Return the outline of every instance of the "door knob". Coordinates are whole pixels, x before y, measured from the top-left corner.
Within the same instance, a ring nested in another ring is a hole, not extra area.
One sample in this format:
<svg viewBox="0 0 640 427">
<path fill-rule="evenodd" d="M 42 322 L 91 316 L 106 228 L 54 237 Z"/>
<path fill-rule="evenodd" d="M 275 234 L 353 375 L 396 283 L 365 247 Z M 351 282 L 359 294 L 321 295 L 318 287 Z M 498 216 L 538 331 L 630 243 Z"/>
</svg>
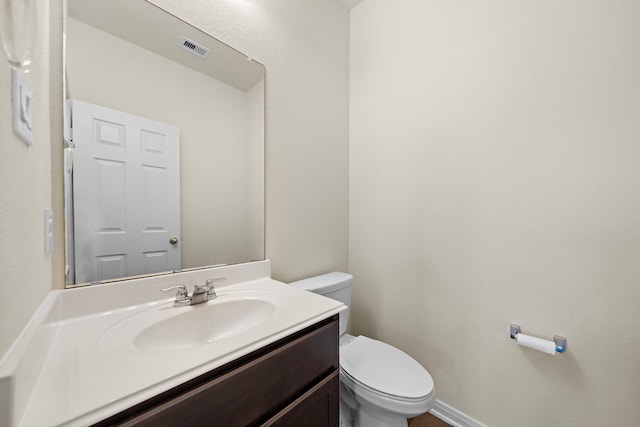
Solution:
<svg viewBox="0 0 640 427">
<path fill-rule="evenodd" d="M 177 237 L 173 237 L 169 239 L 170 244 L 175 245 L 178 243 L 178 239 Z"/>
</svg>

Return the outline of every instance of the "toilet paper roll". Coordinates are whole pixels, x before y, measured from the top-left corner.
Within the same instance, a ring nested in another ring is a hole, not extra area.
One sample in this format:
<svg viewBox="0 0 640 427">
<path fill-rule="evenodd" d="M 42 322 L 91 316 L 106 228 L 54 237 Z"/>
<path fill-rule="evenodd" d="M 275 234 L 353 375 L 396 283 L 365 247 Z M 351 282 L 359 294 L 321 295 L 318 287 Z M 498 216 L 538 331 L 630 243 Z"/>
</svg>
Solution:
<svg viewBox="0 0 640 427">
<path fill-rule="evenodd" d="M 516 334 L 517 343 L 518 345 L 529 348 L 549 354 L 555 355 L 556 351 L 556 347 L 555 342 L 527 335 L 520 333 Z"/>
</svg>

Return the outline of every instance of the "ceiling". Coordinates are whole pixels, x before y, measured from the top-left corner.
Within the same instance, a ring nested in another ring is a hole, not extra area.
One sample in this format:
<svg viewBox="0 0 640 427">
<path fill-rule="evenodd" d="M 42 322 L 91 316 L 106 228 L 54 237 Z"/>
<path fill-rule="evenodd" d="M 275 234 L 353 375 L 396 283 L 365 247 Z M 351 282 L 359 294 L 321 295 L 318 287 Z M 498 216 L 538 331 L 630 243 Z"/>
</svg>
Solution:
<svg viewBox="0 0 640 427">
<path fill-rule="evenodd" d="M 118 0 L 68 0 L 69 16 L 105 32 L 207 75 L 244 91 L 248 90 L 264 78 L 264 66 L 216 39 L 146 1 Z M 209 56 L 204 60 L 179 47 L 183 36 L 194 42 L 211 50 Z"/>
</svg>

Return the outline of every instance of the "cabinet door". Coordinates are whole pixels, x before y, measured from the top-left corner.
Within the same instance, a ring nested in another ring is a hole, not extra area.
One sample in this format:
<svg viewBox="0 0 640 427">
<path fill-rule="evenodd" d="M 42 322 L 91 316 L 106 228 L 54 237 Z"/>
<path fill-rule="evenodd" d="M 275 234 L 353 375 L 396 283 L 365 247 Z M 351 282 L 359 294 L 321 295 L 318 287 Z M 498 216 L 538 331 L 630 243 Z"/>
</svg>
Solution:
<svg viewBox="0 0 640 427">
<path fill-rule="evenodd" d="M 148 410 L 137 413 L 122 423 L 112 423 L 108 421 L 99 425 L 114 425 L 144 427 L 179 426 L 240 426 L 259 425 L 271 416 L 296 401 L 305 390 L 312 390 L 328 376 L 337 371 L 338 365 L 338 323 L 334 320 L 276 348 L 261 356 L 189 390 L 171 398 Z M 331 395 L 338 403 L 337 392 Z M 339 413 L 336 405 L 334 412 Z M 333 424 L 317 424 L 325 426 Z"/>
<path fill-rule="evenodd" d="M 271 419 L 262 425 L 265 427 L 337 427 L 339 424 L 338 408 L 339 402 L 339 370 L 335 370 L 334 372 Z"/>
</svg>

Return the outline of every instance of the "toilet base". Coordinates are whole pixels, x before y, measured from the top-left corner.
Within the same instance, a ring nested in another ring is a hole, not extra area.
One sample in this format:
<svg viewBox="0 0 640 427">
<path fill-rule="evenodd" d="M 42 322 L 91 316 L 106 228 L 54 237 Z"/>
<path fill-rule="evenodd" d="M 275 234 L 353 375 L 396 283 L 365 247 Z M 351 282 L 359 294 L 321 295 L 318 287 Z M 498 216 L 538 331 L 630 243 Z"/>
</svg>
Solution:
<svg viewBox="0 0 640 427">
<path fill-rule="evenodd" d="M 407 427 L 408 425 L 407 418 L 390 416 L 378 413 L 370 413 L 361 405 L 358 410 L 356 418 L 356 422 L 354 427 Z"/>
<path fill-rule="evenodd" d="M 353 397 L 349 391 L 345 386 L 341 380 L 339 386 L 340 415 L 340 419 L 339 423 L 340 427 L 354 427 L 355 420 L 357 413 L 358 404 Z"/>
<path fill-rule="evenodd" d="M 366 403 L 362 404 L 358 402 L 350 389 L 341 381 L 339 390 L 340 400 L 340 427 L 408 427 L 408 422 L 407 418 L 384 411 L 377 410 L 377 408 Z"/>
</svg>

